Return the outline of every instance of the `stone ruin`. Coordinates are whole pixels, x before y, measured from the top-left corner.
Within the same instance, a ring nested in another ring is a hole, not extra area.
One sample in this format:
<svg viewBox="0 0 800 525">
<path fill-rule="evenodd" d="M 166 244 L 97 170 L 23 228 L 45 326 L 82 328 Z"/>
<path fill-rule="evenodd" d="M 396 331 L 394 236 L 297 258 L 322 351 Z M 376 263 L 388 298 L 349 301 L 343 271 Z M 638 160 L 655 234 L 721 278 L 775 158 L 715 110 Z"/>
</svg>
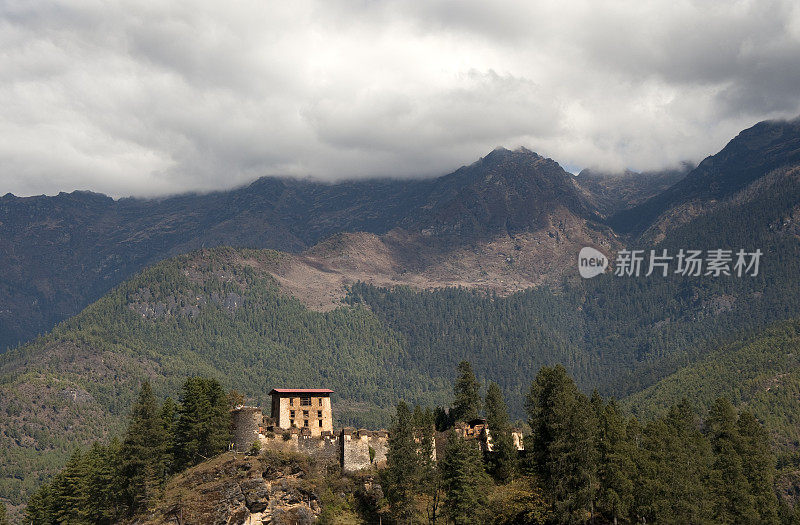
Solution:
<svg viewBox="0 0 800 525">
<path fill-rule="evenodd" d="M 242 406 L 231 411 L 233 426 L 233 448 L 238 452 L 248 452 L 256 441 L 262 449 L 290 451 L 303 453 L 320 460 L 338 463 L 344 473 L 385 466 L 388 440 L 388 432 L 384 430 L 373 431 L 365 429 L 344 428 L 337 432 L 324 431 L 319 435 L 312 435 L 310 429 L 294 427 L 283 429 L 276 427 L 273 418 L 264 416 L 260 407 Z"/>
</svg>

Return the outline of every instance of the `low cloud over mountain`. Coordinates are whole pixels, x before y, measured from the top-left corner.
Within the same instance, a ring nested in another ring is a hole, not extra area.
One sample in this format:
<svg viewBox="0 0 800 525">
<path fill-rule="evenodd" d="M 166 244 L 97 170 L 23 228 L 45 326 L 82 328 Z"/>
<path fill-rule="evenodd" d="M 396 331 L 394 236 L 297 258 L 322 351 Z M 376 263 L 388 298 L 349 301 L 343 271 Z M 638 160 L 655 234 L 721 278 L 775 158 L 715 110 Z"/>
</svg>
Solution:
<svg viewBox="0 0 800 525">
<path fill-rule="evenodd" d="M 116 196 L 161 194 L 232 187 L 263 175 L 309 175 L 327 180 L 368 176 L 431 176 L 446 173 L 497 145 L 525 146 L 574 168 L 650 170 L 698 160 L 750 123 L 765 118 L 795 116 L 800 110 L 796 90 L 800 77 L 800 9 L 792 1 L 744 2 L 723 5 L 689 2 L 617 2 L 601 7 L 592 2 L 563 3 L 401 2 L 249 2 L 233 4 L 210 2 L 144 4 L 140 2 L 86 3 L 66 0 L 41 3 L 11 2 L 0 6 L 0 98 L 0 191 L 26 195 L 86 188 Z"/>
</svg>

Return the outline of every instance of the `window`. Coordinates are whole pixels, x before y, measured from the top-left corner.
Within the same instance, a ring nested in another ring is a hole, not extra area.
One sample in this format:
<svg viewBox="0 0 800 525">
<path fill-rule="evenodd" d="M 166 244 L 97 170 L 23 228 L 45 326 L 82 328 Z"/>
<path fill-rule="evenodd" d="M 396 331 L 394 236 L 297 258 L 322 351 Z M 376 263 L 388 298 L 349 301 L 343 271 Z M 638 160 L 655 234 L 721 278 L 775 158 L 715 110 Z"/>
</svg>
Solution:
<svg viewBox="0 0 800 525">
<path fill-rule="evenodd" d="M 290 410 L 290 418 L 294 419 L 295 417 L 295 410 Z"/>
<path fill-rule="evenodd" d="M 302 406 L 310 406 L 311 404 L 311 397 L 305 396 L 306 397 L 301 397 L 300 404 Z"/>
<path fill-rule="evenodd" d="M 304 421 L 304 426 L 307 427 L 309 426 L 309 421 L 307 420 Z"/>
<path fill-rule="evenodd" d="M 295 425 L 295 421 L 292 419 L 290 419 L 290 427 L 294 427 Z"/>
<path fill-rule="evenodd" d="M 318 419 L 318 423 L 319 427 L 322 427 L 323 426 L 323 422 L 321 418 L 319 421 Z"/>
<path fill-rule="evenodd" d="M 318 416 L 316 417 L 321 418 L 323 417 L 323 411 L 321 410 L 316 411 L 318 412 Z"/>
<path fill-rule="evenodd" d="M 303 411 L 303 417 L 307 419 L 309 416 L 309 411 L 305 410 L 307 411 Z"/>
<path fill-rule="evenodd" d="M 323 405 L 323 400 L 322 398 L 318 398 L 318 405 L 321 406 Z"/>
<path fill-rule="evenodd" d="M 289 401 L 290 405 L 294 405 L 295 403 L 295 399 L 293 398 L 289 398 Z"/>
</svg>

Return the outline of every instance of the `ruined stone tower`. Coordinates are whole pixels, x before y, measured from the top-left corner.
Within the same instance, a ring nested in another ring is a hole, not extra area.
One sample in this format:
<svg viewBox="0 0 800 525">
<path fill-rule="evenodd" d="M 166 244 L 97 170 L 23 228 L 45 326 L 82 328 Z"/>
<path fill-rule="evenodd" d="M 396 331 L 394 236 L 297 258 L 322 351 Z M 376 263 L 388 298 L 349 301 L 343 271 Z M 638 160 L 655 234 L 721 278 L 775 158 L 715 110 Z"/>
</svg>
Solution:
<svg viewBox="0 0 800 525">
<path fill-rule="evenodd" d="M 263 415 L 261 409 L 257 407 L 247 406 L 241 406 L 231 411 L 231 415 L 233 424 L 233 441 L 235 449 L 240 452 L 244 452 L 250 449 L 250 448 L 255 441 L 260 441 L 260 436 L 262 433 L 262 427 Z"/>
</svg>

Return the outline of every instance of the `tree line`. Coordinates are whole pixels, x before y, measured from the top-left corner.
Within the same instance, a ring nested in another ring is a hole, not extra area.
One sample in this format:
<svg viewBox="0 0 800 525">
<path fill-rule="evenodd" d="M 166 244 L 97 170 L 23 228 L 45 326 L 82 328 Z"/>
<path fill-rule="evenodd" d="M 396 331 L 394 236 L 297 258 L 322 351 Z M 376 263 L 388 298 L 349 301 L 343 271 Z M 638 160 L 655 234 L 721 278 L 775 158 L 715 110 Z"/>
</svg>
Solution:
<svg viewBox="0 0 800 525">
<path fill-rule="evenodd" d="M 769 437 L 758 420 L 747 411 L 737 411 L 727 399 L 717 399 L 702 419 L 683 400 L 663 415 L 644 424 L 620 411 L 614 400 L 605 400 L 596 392 L 586 397 L 561 365 L 540 368 L 525 397 L 527 433 L 524 452 L 516 450 L 506 402 L 498 384 L 489 383 L 484 396 L 470 362 L 459 363 L 450 407 L 432 409 L 398 403 L 388 442 L 387 467 L 378 474 L 384 496 L 374 509 L 389 523 L 515 524 L 634 523 L 797 524 L 799 514 L 776 494 L 774 484 L 776 464 Z M 74 453 L 63 470 L 31 496 L 26 512 L 27 521 L 38 524 L 86 523 L 109 524 L 146 512 L 159 497 L 168 477 L 226 450 L 231 439 L 229 410 L 235 393 L 227 394 L 216 380 L 194 377 L 185 381 L 177 404 L 169 398 L 159 405 L 149 383 L 145 382 L 132 409 L 124 437 Z M 492 450 L 483 452 L 476 439 L 466 438 L 455 431 L 456 423 L 485 416 Z"/>
<path fill-rule="evenodd" d="M 615 401 L 603 399 L 596 391 L 590 397 L 582 393 L 562 365 L 540 368 L 524 400 L 529 428 L 524 452 L 518 452 L 512 443 L 507 407 L 498 385 L 490 383 L 482 400 L 479 385 L 468 362 L 460 363 L 454 387 L 454 400 L 449 410 L 412 410 L 404 403 L 399 403 L 388 446 L 387 467 L 380 476 L 385 496 L 384 516 L 395 523 L 509 524 L 648 523 L 769 524 L 798 523 L 800 515 L 776 493 L 774 483 L 776 464 L 769 437 L 758 420 L 747 411 L 737 411 L 727 399 L 717 399 L 702 420 L 685 400 L 672 407 L 667 414 L 644 424 L 620 411 Z M 477 441 L 463 438 L 451 428 L 455 421 L 465 421 L 484 413 L 494 450 L 482 454 Z M 431 460 L 434 439 L 445 441 L 435 447 L 442 453 L 436 462 Z"/>
<path fill-rule="evenodd" d="M 584 391 L 596 386 L 604 395 L 623 395 L 652 384 L 669 372 L 692 363 L 719 345 L 714 340 L 737 337 L 771 319 L 795 315 L 799 296 L 795 283 L 799 258 L 789 257 L 785 265 L 764 267 L 764 279 L 709 279 L 688 283 L 667 279 L 595 279 L 569 284 L 557 292 L 540 287 L 504 297 L 467 290 L 414 291 L 408 288 L 383 289 L 361 284 L 354 285 L 347 300 L 354 305 L 325 312 L 308 311 L 298 300 L 281 294 L 272 277 L 236 261 L 240 255 L 268 266 L 269 253 L 218 249 L 166 261 L 144 271 L 39 340 L 0 358 L 0 469 L 11 474 L 0 480 L 0 496 L 15 505 L 23 502 L 46 476 L 62 467 L 75 445 L 89 443 L 102 432 L 122 433 L 121 417 L 135 400 L 136 389 L 114 387 L 117 377 L 124 383 L 155 369 L 153 387 L 157 393 L 177 392 L 186 375 L 215 376 L 227 387 L 246 390 L 255 404 L 266 404 L 271 387 L 300 377 L 332 387 L 340 395 L 337 424 L 373 428 L 387 426 L 398 397 L 428 407 L 446 403 L 457 363 L 469 359 L 480 376 L 496 380 L 506 395 L 512 418 L 525 417 L 524 391 L 541 366 L 562 363 Z M 770 389 L 768 404 L 747 404 L 772 430 L 780 426 L 795 434 L 791 419 L 796 379 L 777 397 L 778 388 Z M 53 346 L 94 356 L 113 353 L 98 381 L 68 373 L 70 365 Z M 98 404 L 91 411 L 39 385 L 66 379 L 76 388 L 85 390 Z M 32 384 L 42 392 L 51 392 L 45 403 L 57 408 L 56 424 L 39 414 L 22 393 L 22 383 Z M 710 305 L 720 294 L 740 297 L 729 311 L 716 312 Z M 736 246 L 769 246 L 748 238 L 736 240 Z M 706 405 L 724 392 L 738 406 L 740 400 L 725 391 L 713 391 Z M 234 306 L 224 301 L 227 296 L 238 297 Z M 736 376 L 743 367 L 735 366 L 730 373 Z M 282 366 L 253 366 L 279 362 Z"/>
<path fill-rule="evenodd" d="M 131 517 L 149 508 L 159 496 L 168 477 L 226 450 L 231 440 L 230 397 L 217 380 L 191 376 L 183 385 L 178 404 L 170 398 L 159 404 L 148 381 L 144 382 L 130 414 L 126 432 L 121 440 L 116 438 L 105 444 L 96 442 L 87 450 L 74 452 L 64 468 L 49 482 L 43 485 L 31 496 L 26 509 L 26 522 L 38 524 L 111 524 Z"/>
</svg>

